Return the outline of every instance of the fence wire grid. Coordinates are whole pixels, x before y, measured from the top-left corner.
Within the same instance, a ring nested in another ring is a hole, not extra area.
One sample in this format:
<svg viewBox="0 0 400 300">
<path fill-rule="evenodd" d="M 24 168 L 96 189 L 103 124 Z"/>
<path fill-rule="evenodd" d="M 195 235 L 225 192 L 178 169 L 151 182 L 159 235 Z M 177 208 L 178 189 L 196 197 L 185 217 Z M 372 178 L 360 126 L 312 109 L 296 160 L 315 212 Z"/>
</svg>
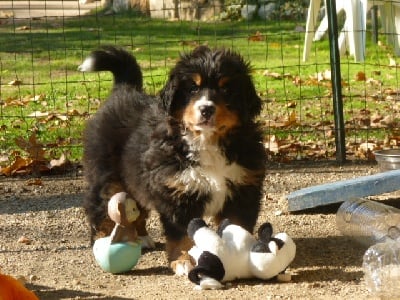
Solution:
<svg viewBox="0 0 400 300">
<path fill-rule="evenodd" d="M 102 45 L 117 45 L 133 53 L 143 68 L 145 92 L 156 94 L 164 84 L 170 68 L 174 65 L 180 52 L 189 51 L 199 45 L 206 44 L 212 47 L 229 47 L 241 53 L 252 64 L 254 82 L 264 105 L 259 121 L 264 125 L 265 143 L 270 159 L 282 162 L 294 160 L 335 160 L 335 135 L 329 55 L 329 41 L 320 26 L 317 40 L 312 42 L 307 61 L 303 60 L 307 15 L 309 8 L 308 1 L 234 1 L 206 1 L 202 2 L 180 1 L 131 1 L 139 5 L 125 11 L 119 6 L 123 1 L 111 3 L 45 0 L 31 1 L 0 1 L 0 169 L 2 174 L 25 173 L 33 165 L 46 169 L 72 161 L 79 162 L 82 155 L 82 132 L 86 119 L 95 112 L 108 95 L 112 82 L 111 74 L 104 72 L 94 74 L 78 72 L 77 67 L 90 52 Z M 373 19 L 368 13 L 366 32 L 365 60 L 356 62 L 347 38 L 341 57 L 341 66 L 346 138 L 346 152 L 348 159 L 374 160 L 373 150 L 397 147 L 400 139 L 399 131 L 400 109 L 398 62 L 394 40 L 398 38 L 386 29 L 378 6 L 378 12 Z M 342 11 L 338 15 L 339 31 L 346 33 L 346 15 Z M 323 19 L 323 8 L 318 13 L 318 25 Z M 248 15 L 253 8 L 256 12 L 253 17 Z M 168 8 L 170 2 L 175 6 Z"/>
</svg>

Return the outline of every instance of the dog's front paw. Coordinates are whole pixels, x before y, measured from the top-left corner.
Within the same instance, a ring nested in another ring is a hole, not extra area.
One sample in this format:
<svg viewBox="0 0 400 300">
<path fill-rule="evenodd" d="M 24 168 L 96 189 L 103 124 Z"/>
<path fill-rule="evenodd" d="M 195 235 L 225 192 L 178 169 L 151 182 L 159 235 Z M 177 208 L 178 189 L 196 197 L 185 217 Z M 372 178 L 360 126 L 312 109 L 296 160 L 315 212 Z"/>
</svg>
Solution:
<svg viewBox="0 0 400 300">
<path fill-rule="evenodd" d="M 143 249 L 152 249 L 156 248 L 156 246 L 154 240 L 148 235 L 144 236 L 139 236 L 138 238 L 140 241 Z"/>
<path fill-rule="evenodd" d="M 175 275 L 182 276 L 186 276 L 189 274 L 190 270 L 192 270 L 194 266 L 193 261 L 189 258 L 187 259 L 179 259 L 172 262 L 171 263 L 170 265 L 175 274 Z"/>
</svg>

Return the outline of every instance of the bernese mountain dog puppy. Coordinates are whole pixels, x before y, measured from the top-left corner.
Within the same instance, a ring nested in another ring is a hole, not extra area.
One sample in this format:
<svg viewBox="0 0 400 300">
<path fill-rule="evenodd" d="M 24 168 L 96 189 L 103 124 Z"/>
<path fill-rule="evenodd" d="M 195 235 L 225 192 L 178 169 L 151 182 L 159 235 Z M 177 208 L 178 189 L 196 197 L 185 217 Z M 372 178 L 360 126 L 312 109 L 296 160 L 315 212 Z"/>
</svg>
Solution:
<svg viewBox="0 0 400 300">
<path fill-rule="evenodd" d="M 145 220 L 150 209 L 158 212 L 166 238 L 166 250 L 171 266 L 177 274 L 186 274 L 193 264 L 187 252 L 193 244 L 186 234 L 187 225 L 194 218 L 213 217 L 217 224 L 226 218 L 252 232 L 258 217 L 265 173 L 266 155 L 264 147 L 262 130 L 256 121 L 261 109 L 261 101 L 252 82 L 250 65 L 239 54 L 227 49 L 211 49 L 205 46 L 200 46 L 189 53 L 183 54 L 170 72 L 169 77 L 159 96 L 151 96 L 142 92 L 142 75 L 136 60 L 124 50 L 112 47 L 106 47 L 92 53 L 78 69 L 82 71 L 111 71 L 114 76 L 114 86 L 108 99 L 88 122 L 84 134 L 84 169 L 89 189 L 84 205 L 92 230 L 92 238 L 100 233 L 108 235 L 113 226 L 107 218 L 107 202 L 114 193 L 124 191 L 137 202 L 141 210 L 141 217 L 136 221 L 138 234 L 144 237 L 144 243 L 153 246 L 145 227 Z"/>
</svg>

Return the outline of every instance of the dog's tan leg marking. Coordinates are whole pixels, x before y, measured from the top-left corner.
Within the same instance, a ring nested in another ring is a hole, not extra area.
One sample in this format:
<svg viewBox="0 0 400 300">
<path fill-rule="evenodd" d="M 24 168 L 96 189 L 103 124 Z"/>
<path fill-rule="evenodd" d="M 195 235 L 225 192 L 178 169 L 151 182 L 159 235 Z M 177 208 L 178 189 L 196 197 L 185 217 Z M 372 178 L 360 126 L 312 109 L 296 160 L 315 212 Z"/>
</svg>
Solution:
<svg viewBox="0 0 400 300">
<path fill-rule="evenodd" d="M 167 239 L 166 248 L 168 259 L 170 263 L 170 266 L 176 275 L 182 276 L 183 275 L 187 275 L 192 268 L 194 267 L 195 263 L 194 259 L 188 254 L 188 250 L 190 250 L 194 244 L 192 240 L 186 235 L 183 239 L 177 240 Z"/>
</svg>

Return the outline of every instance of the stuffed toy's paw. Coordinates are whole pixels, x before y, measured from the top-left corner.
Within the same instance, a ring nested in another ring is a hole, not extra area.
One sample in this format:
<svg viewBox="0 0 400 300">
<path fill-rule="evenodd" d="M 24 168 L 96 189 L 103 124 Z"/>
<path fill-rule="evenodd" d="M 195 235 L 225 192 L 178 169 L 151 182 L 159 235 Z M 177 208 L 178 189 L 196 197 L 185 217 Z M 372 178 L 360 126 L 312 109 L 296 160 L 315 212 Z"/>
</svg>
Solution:
<svg viewBox="0 0 400 300">
<path fill-rule="evenodd" d="M 224 286 L 221 282 L 215 279 L 210 277 L 204 276 L 200 281 L 198 285 L 196 285 L 195 289 L 202 290 L 215 290 L 222 289 Z"/>
</svg>

